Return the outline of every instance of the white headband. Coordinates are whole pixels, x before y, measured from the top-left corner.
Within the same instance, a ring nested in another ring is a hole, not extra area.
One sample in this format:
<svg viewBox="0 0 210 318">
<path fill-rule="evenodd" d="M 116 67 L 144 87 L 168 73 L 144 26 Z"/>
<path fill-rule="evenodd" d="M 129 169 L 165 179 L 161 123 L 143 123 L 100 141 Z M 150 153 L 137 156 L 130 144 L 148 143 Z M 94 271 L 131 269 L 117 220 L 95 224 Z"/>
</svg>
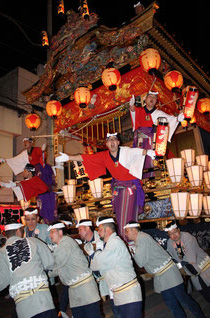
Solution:
<svg viewBox="0 0 210 318">
<path fill-rule="evenodd" d="M 24 215 L 38 214 L 38 210 L 36 209 L 32 211 L 31 212 L 26 210 L 24 213 Z"/>
<path fill-rule="evenodd" d="M 108 218 L 101 221 L 97 221 L 99 220 L 97 218 L 96 225 L 97 226 L 98 226 L 102 224 L 111 223 L 115 223 L 114 219 L 112 218 Z"/>
<path fill-rule="evenodd" d="M 60 222 L 61 223 L 53 224 L 55 225 L 50 225 L 47 230 L 48 231 L 52 230 L 53 229 L 58 229 L 65 228 L 65 225 L 64 224 Z"/>
<path fill-rule="evenodd" d="M 79 222 L 81 221 L 79 221 L 76 226 L 76 228 L 79 228 L 81 226 L 92 226 L 92 224 L 93 226 L 92 221 L 85 221 L 81 223 Z"/>
<path fill-rule="evenodd" d="M 118 133 L 117 132 L 115 133 L 107 133 L 106 139 L 107 138 L 108 138 L 112 136 L 117 136 Z"/>
<path fill-rule="evenodd" d="M 158 95 L 158 92 L 149 91 L 147 95 L 156 95 L 154 96 Z"/>
<path fill-rule="evenodd" d="M 23 224 L 19 223 L 13 223 L 11 224 L 5 225 L 5 231 L 11 230 L 15 230 L 19 228 L 23 227 Z"/>
<path fill-rule="evenodd" d="M 66 225 L 72 225 L 72 222 L 71 221 L 61 220 L 60 221 Z"/>
<path fill-rule="evenodd" d="M 31 141 L 32 143 L 33 139 L 29 137 L 26 137 L 22 140 L 25 141 Z"/>
<path fill-rule="evenodd" d="M 177 228 L 177 225 L 176 224 L 172 224 L 169 228 L 165 228 L 164 231 L 169 232 L 167 231 L 171 231 L 176 228 Z"/>
<path fill-rule="evenodd" d="M 137 2 L 139 3 L 133 5 L 134 8 L 141 5 L 141 2 Z"/>
<path fill-rule="evenodd" d="M 138 223 L 133 223 L 129 224 L 130 223 L 126 224 L 123 228 L 123 229 L 130 228 L 140 227 L 140 224 Z"/>
</svg>

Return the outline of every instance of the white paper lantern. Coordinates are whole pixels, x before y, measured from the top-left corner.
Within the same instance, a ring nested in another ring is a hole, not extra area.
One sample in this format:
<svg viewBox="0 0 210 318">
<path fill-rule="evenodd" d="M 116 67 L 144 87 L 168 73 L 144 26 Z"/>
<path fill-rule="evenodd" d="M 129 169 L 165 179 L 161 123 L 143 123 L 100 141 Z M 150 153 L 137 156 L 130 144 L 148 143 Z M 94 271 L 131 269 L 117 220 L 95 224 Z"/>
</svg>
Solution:
<svg viewBox="0 0 210 318">
<path fill-rule="evenodd" d="M 199 193 L 192 193 L 191 195 L 190 193 L 189 208 L 189 215 L 195 217 L 199 217 L 201 213 L 202 209 L 203 194 Z"/>
<path fill-rule="evenodd" d="M 187 167 L 186 169 L 189 180 L 193 188 L 194 187 L 200 187 L 203 181 L 203 167 L 198 165 L 194 165 L 194 166 Z"/>
<path fill-rule="evenodd" d="M 205 183 L 208 189 L 210 189 L 210 171 L 206 171 L 205 173 L 204 171 L 204 177 Z"/>
<path fill-rule="evenodd" d="M 76 191 L 76 180 L 72 179 L 70 179 L 69 181 L 68 179 L 67 185 L 63 186 L 63 192 L 65 200 L 67 203 L 67 204 L 71 203 L 75 201 Z"/>
<path fill-rule="evenodd" d="M 197 165 L 199 165 L 203 166 L 203 171 L 207 171 L 208 169 L 208 155 L 199 155 L 201 156 L 196 156 L 196 161 Z"/>
<path fill-rule="evenodd" d="M 187 149 L 183 150 L 180 152 L 181 156 L 184 160 L 185 164 L 185 167 L 187 167 L 191 166 L 195 164 L 195 150 L 191 149 Z"/>
<path fill-rule="evenodd" d="M 210 196 L 203 196 L 203 206 L 204 212 L 207 216 L 208 215 L 210 214 Z"/>
<path fill-rule="evenodd" d="M 90 188 L 92 194 L 94 198 L 101 198 L 103 195 L 103 180 L 102 178 L 98 178 L 91 181 L 89 179 L 88 181 Z"/>
<path fill-rule="evenodd" d="M 74 212 L 78 223 L 81 219 L 89 219 L 89 210 L 87 206 L 83 207 L 82 207 L 74 209 Z"/>
<path fill-rule="evenodd" d="M 208 171 L 210 171 L 210 161 L 208 161 Z"/>
<path fill-rule="evenodd" d="M 176 218 L 185 218 L 187 215 L 189 208 L 189 204 L 190 194 L 187 192 L 180 192 L 176 193 L 171 193 L 171 200 L 173 211 L 174 213 Z"/>
<path fill-rule="evenodd" d="M 166 160 L 166 164 L 170 179 L 171 179 L 172 183 L 176 184 L 181 183 L 182 179 L 184 175 L 184 159 L 180 158 L 174 158 Z"/>
</svg>

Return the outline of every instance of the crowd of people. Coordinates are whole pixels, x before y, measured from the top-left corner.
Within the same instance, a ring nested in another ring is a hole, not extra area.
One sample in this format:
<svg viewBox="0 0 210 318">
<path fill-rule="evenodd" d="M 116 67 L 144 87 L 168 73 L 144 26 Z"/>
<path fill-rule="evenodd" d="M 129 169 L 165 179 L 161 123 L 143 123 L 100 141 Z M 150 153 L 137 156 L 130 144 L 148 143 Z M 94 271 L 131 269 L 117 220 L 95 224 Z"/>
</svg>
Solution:
<svg viewBox="0 0 210 318">
<path fill-rule="evenodd" d="M 61 153 L 55 159 L 56 167 L 61 167 L 66 161 L 82 161 L 90 181 L 106 174 L 106 168 L 112 177 L 111 185 L 114 217 L 99 217 L 94 225 L 91 219 L 81 219 L 76 226 L 81 240 L 76 239 L 69 231 L 70 220 L 66 220 L 57 214 L 54 176 L 52 168 L 46 162 L 45 147 L 32 147 L 33 141 L 30 137 L 24 139 L 25 151 L 12 159 L 0 159 L 1 163 L 7 162 L 15 174 L 24 173 L 25 180 L 18 182 L 1 182 L 1 187 L 12 188 L 18 199 L 27 201 L 36 195 L 39 208 L 29 208 L 24 211 L 24 224 L 8 219 L 5 226 L 5 239 L 0 250 L 0 292 L 9 286 L 9 295 L 15 301 L 16 312 L 12 316 L 20 318 L 40 318 L 69 317 L 66 313 L 68 304 L 74 318 L 103 318 L 101 300 L 109 299 L 114 318 L 140 318 L 143 314 L 141 281 L 136 267 L 142 268 L 154 278 L 154 292 L 161 293 L 162 298 L 174 317 L 186 317 L 185 309 L 189 310 L 195 317 L 205 317 L 200 307 L 187 292 L 180 269 L 184 270 L 190 278 L 195 289 L 199 290 L 206 301 L 210 302 L 210 257 L 199 246 L 195 238 L 188 233 L 181 232 L 174 221 L 165 227 L 168 237 L 167 251 L 148 234 L 141 231 L 137 216 L 143 212 L 145 195 L 140 181 L 144 173 L 143 168 L 151 167 L 156 154 L 153 148 L 154 124 L 159 116 L 165 116 L 169 123 L 169 142 L 179 122 L 183 120 L 183 112 L 176 116 L 170 116 L 155 108 L 158 99 L 157 92 L 149 92 L 146 97 L 144 109 L 136 107 L 134 96 L 130 101 L 130 109 L 134 132 L 134 148 L 120 146 L 119 134 L 107 132 L 106 141 L 107 150 L 93 154 L 71 155 Z M 58 278 L 62 286 L 59 302 L 55 304 L 58 294 L 55 282 Z M 40 216 L 44 223 L 40 223 Z"/>
</svg>

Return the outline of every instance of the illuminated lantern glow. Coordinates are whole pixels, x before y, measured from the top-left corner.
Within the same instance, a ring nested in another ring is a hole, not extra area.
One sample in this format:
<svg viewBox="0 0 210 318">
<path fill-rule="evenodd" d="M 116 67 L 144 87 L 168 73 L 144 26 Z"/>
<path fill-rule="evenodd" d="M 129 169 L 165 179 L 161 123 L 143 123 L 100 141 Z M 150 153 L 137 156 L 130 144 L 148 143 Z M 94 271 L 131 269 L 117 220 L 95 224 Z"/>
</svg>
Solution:
<svg viewBox="0 0 210 318">
<path fill-rule="evenodd" d="M 93 180 L 88 180 L 88 183 L 90 187 L 91 192 L 94 198 L 101 198 L 103 195 L 103 180 L 102 178 L 98 178 Z"/>
<path fill-rule="evenodd" d="M 74 179 L 70 179 L 69 181 L 68 179 L 68 184 L 63 186 L 63 190 L 64 198 L 67 204 L 71 203 L 75 201 L 76 191 L 76 181 L 78 181 Z"/>
<path fill-rule="evenodd" d="M 172 206 L 172 208 L 176 218 L 184 218 L 186 217 L 189 210 L 189 204 L 190 194 L 187 192 L 180 192 L 176 193 L 172 193 L 170 194 Z"/>
<path fill-rule="evenodd" d="M 174 91 L 178 88 L 181 88 L 183 84 L 183 77 L 181 73 L 178 71 L 174 70 L 169 72 L 164 76 L 164 81 L 165 85 L 169 90 Z"/>
<path fill-rule="evenodd" d="M 111 67 L 104 70 L 102 74 L 102 81 L 105 87 L 106 86 L 109 90 L 113 91 L 116 90 L 117 86 L 119 85 L 121 80 L 121 76 L 120 72 L 116 69 Z"/>
<path fill-rule="evenodd" d="M 210 99 L 208 98 L 201 98 L 203 99 L 199 99 L 197 103 L 197 108 L 200 113 L 203 113 L 210 112 Z"/>
<path fill-rule="evenodd" d="M 195 164 L 195 150 L 193 149 L 184 149 L 186 150 L 182 150 L 180 153 L 182 158 L 184 159 L 185 167 L 189 167 Z"/>
<path fill-rule="evenodd" d="M 196 119 L 195 115 L 193 115 L 190 121 L 190 124 L 196 124 Z"/>
<path fill-rule="evenodd" d="M 85 146 L 84 153 L 87 154 L 94 154 L 92 147 L 90 145 L 86 145 L 88 146 Z"/>
<path fill-rule="evenodd" d="M 161 62 L 161 57 L 157 49 L 149 48 L 145 50 L 140 54 L 140 64 L 143 69 L 151 74 L 155 71 L 153 70 L 158 70 L 160 66 Z"/>
<path fill-rule="evenodd" d="M 27 127 L 28 128 L 32 131 L 34 131 L 39 128 L 40 124 L 41 124 L 41 120 L 39 116 L 37 114 L 33 113 L 29 114 L 28 114 L 25 119 L 25 123 Z"/>
<path fill-rule="evenodd" d="M 89 17 L 89 10 L 87 2 L 87 0 L 80 0 L 81 10 L 82 16 L 86 19 L 90 18 Z"/>
<path fill-rule="evenodd" d="M 185 119 L 190 119 L 193 117 L 197 100 L 198 98 L 198 91 L 196 87 L 191 86 L 187 86 L 183 91 L 182 93 L 183 97 L 183 104 L 184 112 Z"/>
<path fill-rule="evenodd" d="M 89 219 L 89 210 L 87 206 L 83 207 L 82 207 L 75 209 L 74 208 L 74 212 L 78 223 L 81 219 Z"/>
<path fill-rule="evenodd" d="M 156 132 L 156 140 L 155 153 L 157 158 L 163 158 L 166 152 L 168 137 L 169 132 L 169 128 L 167 120 L 165 117 L 159 117 L 158 120 L 158 124 Z"/>
<path fill-rule="evenodd" d="M 74 95 L 75 102 L 78 104 L 80 108 L 86 108 L 89 103 L 91 98 L 91 94 L 89 89 L 86 87 L 80 86 L 82 87 L 79 87 L 75 90 Z"/>
<path fill-rule="evenodd" d="M 210 215 L 210 196 L 203 196 L 203 203 L 204 213 L 208 215 L 209 213 Z"/>
<path fill-rule="evenodd" d="M 202 210 L 203 194 L 199 193 L 192 193 L 194 194 L 190 194 L 189 207 L 189 215 L 196 218 L 200 216 Z"/>
<path fill-rule="evenodd" d="M 46 31 L 42 31 L 41 33 L 42 37 L 42 46 L 45 47 L 49 47 L 49 41 L 48 36 Z"/>
<path fill-rule="evenodd" d="M 208 155 L 198 155 L 200 156 L 196 156 L 196 161 L 197 165 L 199 165 L 203 167 L 203 171 L 207 171 L 208 169 Z"/>
<path fill-rule="evenodd" d="M 180 183 L 181 183 L 182 180 L 184 175 L 184 159 L 182 158 L 174 158 L 166 160 L 166 164 L 168 173 L 170 178 L 173 184 L 174 183 L 176 185 Z"/>
<path fill-rule="evenodd" d="M 205 183 L 207 188 L 210 189 L 210 171 L 206 171 L 205 173 L 204 171 L 204 177 Z"/>
<path fill-rule="evenodd" d="M 191 166 L 186 168 L 186 169 L 189 181 L 191 183 L 192 187 L 200 187 L 203 181 L 203 167 L 198 165 L 195 165 Z"/>
<path fill-rule="evenodd" d="M 58 15 L 64 15 L 65 11 L 64 6 L 64 1 L 63 0 L 59 0 L 58 3 L 57 9 Z"/>
<path fill-rule="evenodd" d="M 184 120 L 181 122 L 181 126 L 184 128 L 188 127 L 188 121 L 187 120 Z"/>
<path fill-rule="evenodd" d="M 56 119 L 57 117 L 61 115 L 62 109 L 62 105 L 59 101 L 55 100 L 50 100 L 46 105 L 46 111 L 49 117 Z"/>
</svg>

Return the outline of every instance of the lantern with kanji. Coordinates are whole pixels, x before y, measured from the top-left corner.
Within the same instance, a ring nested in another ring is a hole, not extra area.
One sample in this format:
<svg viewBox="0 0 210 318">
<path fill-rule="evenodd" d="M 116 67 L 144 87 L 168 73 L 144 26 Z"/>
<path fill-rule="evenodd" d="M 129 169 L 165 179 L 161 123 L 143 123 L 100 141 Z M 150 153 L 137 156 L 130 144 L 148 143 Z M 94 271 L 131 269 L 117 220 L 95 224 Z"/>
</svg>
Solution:
<svg viewBox="0 0 210 318">
<path fill-rule="evenodd" d="M 80 108 L 86 108 L 89 103 L 91 98 L 91 94 L 89 89 L 88 88 L 84 86 L 81 86 L 77 88 L 74 93 L 74 98 L 76 103 L 78 104 Z"/>
<path fill-rule="evenodd" d="M 48 36 L 46 31 L 42 31 L 41 33 L 42 39 L 42 46 L 45 47 L 49 47 L 49 43 Z"/>
<path fill-rule="evenodd" d="M 169 132 L 169 128 L 167 119 L 164 117 L 159 117 L 158 120 L 158 125 L 156 131 L 156 140 L 155 153 L 157 158 L 163 158 L 166 152 L 168 136 Z"/>
<path fill-rule="evenodd" d="M 169 72 L 164 76 L 164 81 L 165 85 L 168 89 L 172 91 L 176 91 L 176 90 L 181 88 L 183 84 L 183 77 L 181 73 L 178 71 L 174 70 Z"/>
<path fill-rule="evenodd" d="M 56 119 L 60 114 L 61 116 L 62 109 L 62 105 L 59 101 L 55 100 L 50 100 L 46 105 L 46 111 L 49 117 L 50 116 L 52 118 Z"/>
<path fill-rule="evenodd" d="M 117 86 L 119 85 L 121 80 L 121 76 L 120 72 L 116 69 L 112 67 L 105 69 L 102 74 L 102 81 L 105 87 L 106 86 L 109 90 L 113 91 L 116 90 Z"/>
<path fill-rule="evenodd" d="M 149 48 L 145 50 L 140 54 L 140 64 L 143 69 L 147 72 L 151 73 L 151 74 L 160 67 L 161 61 L 161 57 L 159 53 L 156 49 L 150 48 Z"/>
<path fill-rule="evenodd" d="M 27 115 L 25 119 L 25 123 L 27 127 L 28 128 L 32 131 L 34 131 L 39 128 L 40 124 L 41 124 L 41 120 L 39 116 L 33 112 L 32 113 Z"/>
<path fill-rule="evenodd" d="M 190 119 L 193 117 L 197 100 L 198 98 L 198 91 L 196 87 L 190 86 L 188 86 L 182 91 L 183 101 L 184 115 L 186 120 Z"/>
<path fill-rule="evenodd" d="M 203 113 L 210 112 L 210 99 L 208 98 L 201 98 L 203 99 L 199 99 L 197 103 L 197 108 L 200 113 Z"/>
<path fill-rule="evenodd" d="M 86 19 L 90 18 L 89 17 L 89 10 L 87 2 L 87 0 L 80 0 L 80 8 L 82 16 Z"/>
</svg>

